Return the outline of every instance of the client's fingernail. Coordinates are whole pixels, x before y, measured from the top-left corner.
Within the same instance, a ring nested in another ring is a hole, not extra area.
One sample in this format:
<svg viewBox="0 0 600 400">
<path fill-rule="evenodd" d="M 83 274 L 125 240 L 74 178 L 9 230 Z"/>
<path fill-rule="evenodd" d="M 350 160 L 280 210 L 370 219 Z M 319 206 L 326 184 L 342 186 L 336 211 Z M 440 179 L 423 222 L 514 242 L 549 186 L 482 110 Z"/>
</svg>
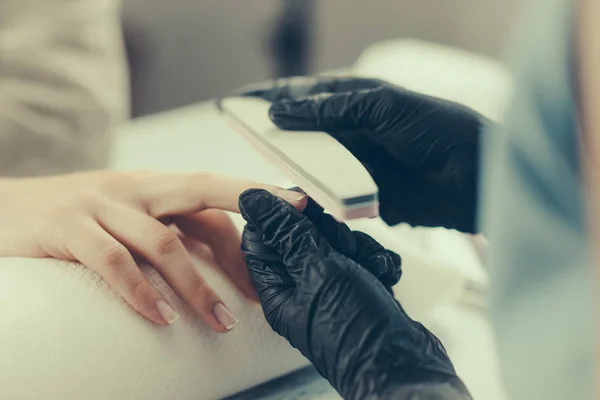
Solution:
<svg viewBox="0 0 600 400">
<path fill-rule="evenodd" d="M 161 299 L 157 301 L 156 306 L 157 310 L 162 317 L 167 321 L 169 325 L 172 324 L 179 319 L 179 314 L 165 301 Z"/>
<path fill-rule="evenodd" d="M 289 202 L 294 203 L 299 203 L 303 201 L 307 196 L 305 193 L 300 193 L 296 191 L 286 190 L 281 190 L 277 192 L 279 193 L 274 193 L 274 194 L 283 199 Z"/>
<path fill-rule="evenodd" d="M 238 321 L 229 310 L 223 303 L 217 303 L 213 310 L 214 314 L 217 319 L 227 330 L 231 330 L 235 326 Z"/>
<path fill-rule="evenodd" d="M 306 195 L 306 192 L 304 190 L 297 186 L 293 186 L 286 189 L 287 191 L 291 191 L 304 194 Z"/>
</svg>

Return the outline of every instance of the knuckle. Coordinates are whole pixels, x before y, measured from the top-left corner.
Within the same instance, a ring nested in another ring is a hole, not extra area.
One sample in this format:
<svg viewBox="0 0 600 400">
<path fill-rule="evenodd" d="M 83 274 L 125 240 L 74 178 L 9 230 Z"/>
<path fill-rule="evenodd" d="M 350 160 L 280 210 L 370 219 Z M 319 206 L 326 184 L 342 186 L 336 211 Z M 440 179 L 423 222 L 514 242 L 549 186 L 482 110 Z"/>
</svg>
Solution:
<svg viewBox="0 0 600 400">
<path fill-rule="evenodd" d="M 155 249 L 157 253 L 162 256 L 171 254 L 176 252 L 181 249 L 182 245 L 179 238 L 176 233 L 172 231 L 167 228 L 163 228 L 154 240 Z"/>
<path fill-rule="evenodd" d="M 130 259 L 130 255 L 127 249 L 120 245 L 115 244 L 109 247 L 103 252 L 102 257 L 103 262 L 109 269 L 114 270 L 121 270 L 129 264 Z"/>
<path fill-rule="evenodd" d="M 99 187 L 102 192 L 115 193 L 121 193 L 125 190 L 131 190 L 133 186 L 135 186 L 140 177 L 140 175 L 135 172 L 123 171 L 106 171 L 99 183 Z"/>
<path fill-rule="evenodd" d="M 214 173 L 203 171 L 199 172 L 196 172 L 189 176 L 190 179 L 184 180 L 184 185 L 190 185 L 185 187 L 195 187 L 191 185 L 202 186 L 206 186 L 211 184 L 215 179 Z"/>
<path fill-rule="evenodd" d="M 78 204 L 74 201 L 70 206 L 66 204 L 62 204 L 58 205 L 47 213 L 47 219 L 48 225 L 52 225 L 58 227 L 68 225 L 74 220 L 75 216 L 74 209 L 78 208 Z"/>
<path fill-rule="evenodd" d="M 100 202 L 101 197 L 100 193 L 94 190 L 87 190 L 78 194 L 76 198 L 71 203 L 67 204 L 60 208 L 61 213 L 65 213 L 73 214 L 73 208 L 81 210 L 89 211 L 95 208 Z"/>
<path fill-rule="evenodd" d="M 185 197 L 187 202 L 197 204 L 200 206 L 204 207 L 205 199 L 201 196 L 199 194 L 210 192 L 210 188 L 214 186 L 217 180 L 216 176 L 214 173 L 202 171 L 204 172 L 196 172 L 185 177 L 181 183 L 181 194 Z"/>
</svg>

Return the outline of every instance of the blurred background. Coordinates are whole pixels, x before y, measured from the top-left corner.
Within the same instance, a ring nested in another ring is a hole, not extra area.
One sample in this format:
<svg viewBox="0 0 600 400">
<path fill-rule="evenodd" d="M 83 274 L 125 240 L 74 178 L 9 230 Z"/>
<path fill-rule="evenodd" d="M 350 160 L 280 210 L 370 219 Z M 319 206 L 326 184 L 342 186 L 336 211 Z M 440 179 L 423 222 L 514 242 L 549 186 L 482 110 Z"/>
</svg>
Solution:
<svg viewBox="0 0 600 400">
<path fill-rule="evenodd" d="M 132 95 L 132 116 L 137 117 L 216 97 L 243 84 L 280 76 L 315 73 L 351 65 L 363 50 L 374 42 L 394 38 L 415 38 L 454 46 L 501 59 L 505 42 L 523 0 L 236 0 L 123 0 L 123 23 L 129 63 Z"/>
</svg>

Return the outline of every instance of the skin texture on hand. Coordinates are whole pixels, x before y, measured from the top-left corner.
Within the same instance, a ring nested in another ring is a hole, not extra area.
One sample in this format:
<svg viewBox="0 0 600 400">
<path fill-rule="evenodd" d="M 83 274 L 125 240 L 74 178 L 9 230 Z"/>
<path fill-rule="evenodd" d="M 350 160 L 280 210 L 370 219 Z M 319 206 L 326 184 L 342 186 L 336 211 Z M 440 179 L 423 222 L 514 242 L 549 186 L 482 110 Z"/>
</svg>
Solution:
<svg viewBox="0 0 600 400">
<path fill-rule="evenodd" d="M 170 286 L 215 332 L 227 332 L 236 320 L 198 272 L 182 242 L 182 237 L 203 243 L 212 251 L 215 261 L 236 286 L 249 298 L 256 299 L 256 294 L 251 284 L 240 246 L 240 235 L 228 216 L 220 210 L 238 212 L 237 198 L 243 191 L 253 187 L 259 187 L 268 190 L 298 206 L 302 204 L 301 195 L 274 186 L 205 173 L 172 173 L 98 171 L 50 177 L 0 180 L 0 257 L 49 257 L 80 262 L 99 273 L 116 292 L 137 312 L 154 323 L 164 325 L 174 322 L 178 315 L 146 278 L 136 263 L 137 257 L 151 263 Z"/>
<path fill-rule="evenodd" d="M 298 77 L 243 88 L 240 95 L 261 97 L 273 103 L 270 112 L 271 119 L 282 129 L 324 131 L 332 135 L 360 160 L 373 177 L 379 188 L 380 214 L 388 224 L 393 225 L 403 222 L 423 226 L 439 226 L 471 233 L 476 232 L 476 211 L 479 161 L 479 137 L 485 118 L 464 106 L 444 100 L 409 91 L 376 79 L 340 78 L 308 78 Z"/>
<path fill-rule="evenodd" d="M 246 253 L 246 260 L 266 318 L 271 327 L 302 353 L 345 399 L 393 398 L 398 399 L 430 398 L 449 399 L 469 399 L 468 392 L 457 376 L 442 344 L 425 327 L 409 318 L 392 294 L 391 288 L 401 277 L 400 256 L 384 248 L 371 237 L 361 232 L 353 232 L 345 225 L 336 221 L 310 200 L 302 213 L 290 205 L 263 190 L 248 190 L 240 198 L 240 211 L 248 223 L 246 229 L 261 232 L 265 251 L 261 255 L 255 243 L 242 243 L 243 249 L 255 249 Z M 278 261 L 273 256 L 273 250 L 281 255 Z M 254 234 L 243 237 L 258 237 Z"/>
</svg>

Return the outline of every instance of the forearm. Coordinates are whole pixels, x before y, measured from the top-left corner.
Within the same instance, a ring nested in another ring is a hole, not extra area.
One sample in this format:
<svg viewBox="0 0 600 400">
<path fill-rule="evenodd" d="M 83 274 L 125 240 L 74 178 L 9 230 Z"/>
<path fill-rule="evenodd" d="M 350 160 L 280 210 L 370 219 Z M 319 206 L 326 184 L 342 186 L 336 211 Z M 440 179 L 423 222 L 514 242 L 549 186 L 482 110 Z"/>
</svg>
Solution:
<svg viewBox="0 0 600 400">
<path fill-rule="evenodd" d="M 389 399 L 404 400 L 411 400 L 415 399 L 426 400 L 473 400 L 463 383 L 458 377 L 433 373 L 429 371 L 412 373 L 405 371 L 396 374 L 392 372 L 383 372 L 365 379 L 358 379 L 358 384 L 352 391 L 352 393 L 342 394 L 345 399 L 354 400 L 364 399 L 383 400 Z"/>
<path fill-rule="evenodd" d="M 379 398 L 384 399 L 410 400 L 414 399 L 427 400 L 472 400 L 472 397 L 458 389 L 454 386 L 448 383 L 428 383 L 426 384 L 417 384 L 405 386 L 391 387 Z"/>
<path fill-rule="evenodd" d="M 65 1 L 17 0 L 0 5 L 0 117 L 0 175 L 13 176 L 44 175 L 104 167 L 107 163 L 110 146 L 110 136 L 116 125 L 128 115 L 126 68 L 120 25 L 119 6 L 117 0 L 87 0 Z"/>
<path fill-rule="evenodd" d="M 403 323 L 404 329 L 392 332 L 388 337 L 382 340 L 385 345 L 374 343 L 372 348 L 381 349 L 374 353 L 369 361 L 362 362 L 358 370 L 354 372 L 351 385 L 337 385 L 343 388 L 345 399 L 359 400 L 364 398 L 410 400 L 414 399 L 437 400 L 472 400 L 468 390 L 457 374 L 440 340 L 422 325 L 405 315 L 404 319 L 411 322 L 409 327 Z M 409 331 L 415 331 L 420 332 L 420 339 L 410 338 Z"/>
</svg>

